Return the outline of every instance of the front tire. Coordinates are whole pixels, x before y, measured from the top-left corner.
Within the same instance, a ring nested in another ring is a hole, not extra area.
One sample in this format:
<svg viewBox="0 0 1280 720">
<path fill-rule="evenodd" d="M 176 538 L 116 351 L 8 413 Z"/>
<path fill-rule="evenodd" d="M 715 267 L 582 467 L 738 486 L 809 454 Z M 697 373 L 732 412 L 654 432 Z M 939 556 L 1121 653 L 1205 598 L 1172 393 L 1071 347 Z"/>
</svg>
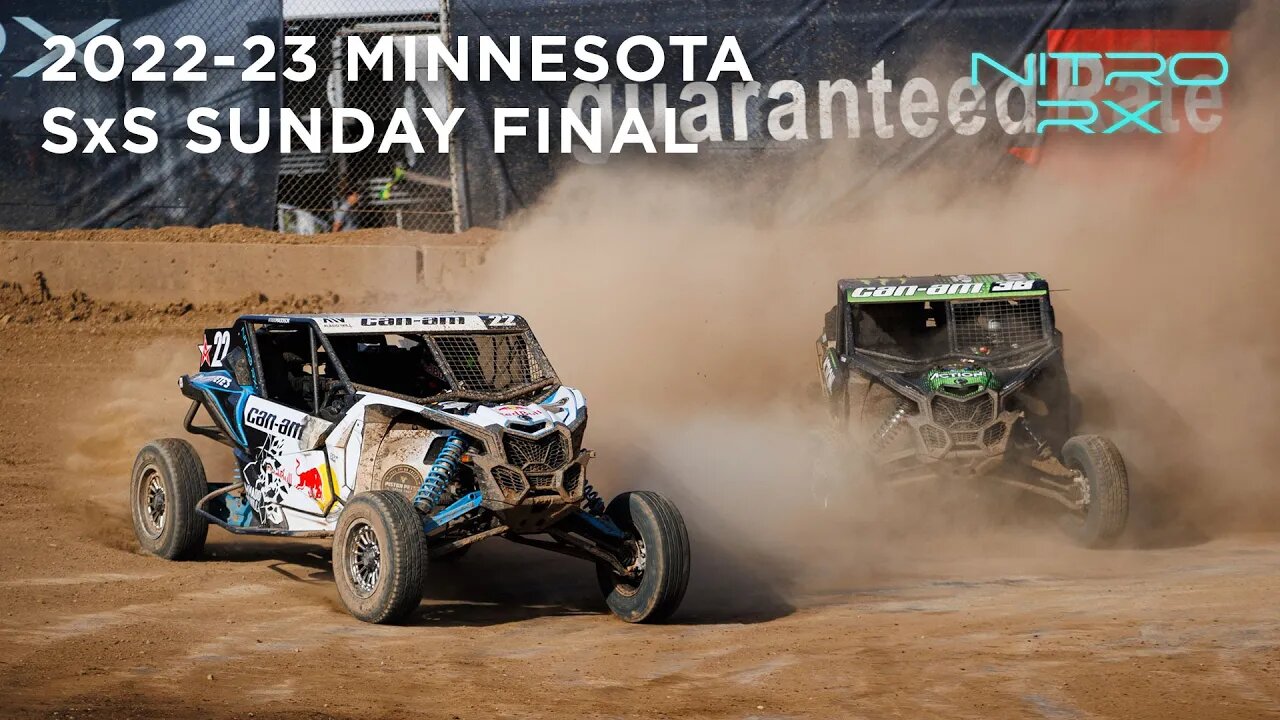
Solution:
<svg viewBox="0 0 1280 720">
<path fill-rule="evenodd" d="M 1083 474 L 1088 487 L 1089 501 L 1085 508 L 1067 528 L 1068 533 L 1078 543 L 1086 547 L 1098 548 L 1111 546 L 1124 530 L 1128 520 L 1129 488 L 1126 468 L 1120 451 L 1109 439 L 1096 435 L 1081 435 L 1070 438 L 1063 447 L 1063 461 L 1067 467 Z"/>
<path fill-rule="evenodd" d="M 131 481 L 131 512 L 136 536 L 143 551 L 170 560 L 192 559 L 201 556 L 208 532 L 208 520 L 196 512 L 196 504 L 209 491 L 203 465 L 194 448 L 183 439 L 166 438 L 152 441 L 142 448 L 135 461 Z"/>
<path fill-rule="evenodd" d="M 344 508 L 339 519 L 333 540 L 333 570 L 339 596 L 346 609 L 360 621 L 379 624 L 391 624 L 403 621 L 421 602 L 427 573 L 428 553 L 421 518 L 404 496 L 394 491 L 380 490 L 357 494 Z"/>
<path fill-rule="evenodd" d="M 632 539 L 642 568 L 637 575 L 624 577 L 605 565 L 597 565 L 597 579 L 609 609 L 622 620 L 633 623 L 657 622 L 667 619 L 679 606 L 687 589 L 691 565 L 690 543 L 684 521 L 676 507 L 661 495 L 646 490 L 619 494 L 607 506 L 606 515 Z"/>
</svg>

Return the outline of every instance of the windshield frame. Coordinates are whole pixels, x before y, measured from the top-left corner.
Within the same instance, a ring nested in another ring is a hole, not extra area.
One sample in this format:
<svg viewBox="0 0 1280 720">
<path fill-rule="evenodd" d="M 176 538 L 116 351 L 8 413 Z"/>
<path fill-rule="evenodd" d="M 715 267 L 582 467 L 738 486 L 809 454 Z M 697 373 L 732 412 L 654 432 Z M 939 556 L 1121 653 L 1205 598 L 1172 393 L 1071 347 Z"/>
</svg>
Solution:
<svg viewBox="0 0 1280 720">
<path fill-rule="evenodd" d="M 959 358 L 983 361 L 1006 360 L 1042 350 L 1052 343 L 1055 330 L 1048 294 L 1042 296 L 1009 298 L 1022 301 L 1035 300 L 1039 305 L 1043 335 L 1041 339 L 1024 343 L 1019 347 L 986 354 L 968 352 L 958 346 L 954 318 L 954 303 L 991 302 L 993 298 L 975 298 L 971 300 L 928 300 L 913 299 L 896 302 L 861 303 L 844 301 L 847 308 L 844 314 L 844 333 L 851 353 L 909 366 L 927 365 L 951 358 Z M 944 331 L 947 337 L 947 349 L 944 353 L 916 356 L 901 355 L 865 348 L 860 344 L 855 314 L 867 307 L 893 304 L 924 303 L 924 302 L 943 303 L 947 325 Z"/>
<path fill-rule="evenodd" d="M 344 334 L 344 337 L 405 337 L 425 343 L 448 383 L 449 389 L 433 395 L 425 396 L 402 393 L 372 385 L 348 382 L 354 390 L 383 394 L 424 404 L 452 400 L 500 402 L 521 398 L 549 386 L 561 384 L 556 373 L 531 330 L 525 327 L 496 330 L 418 331 L 399 331 L 389 328 L 381 332 L 371 328 L 372 332 Z M 464 384 L 437 341 L 445 336 L 506 336 L 519 335 L 523 337 L 528 351 L 533 354 L 546 372 L 545 376 L 537 380 L 497 391 L 483 391 L 463 389 Z M 329 348 L 344 378 L 348 377 L 343 364 L 343 357 Z"/>
</svg>

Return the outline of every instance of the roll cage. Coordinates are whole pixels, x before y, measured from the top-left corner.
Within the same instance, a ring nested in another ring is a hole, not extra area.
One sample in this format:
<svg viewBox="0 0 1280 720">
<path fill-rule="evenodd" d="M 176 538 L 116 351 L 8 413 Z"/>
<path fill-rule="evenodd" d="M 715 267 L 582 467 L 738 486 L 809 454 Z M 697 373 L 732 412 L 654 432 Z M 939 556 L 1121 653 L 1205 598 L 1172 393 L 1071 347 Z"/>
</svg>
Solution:
<svg viewBox="0 0 1280 720">
<path fill-rule="evenodd" d="M 963 359 L 993 362 L 997 364 L 1022 365 L 1026 356 L 1044 352 L 1055 346 L 1060 335 L 1055 326 L 1055 319 L 1048 293 L 1033 299 L 1035 305 L 1022 311 L 1023 320 L 1033 327 L 1033 337 L 1023 337 L 1016 348 L 995 348 L 985 353 L 972 351 L 981 345 L 973 335 L 962 330 L 957 318 L 972 322 L 978 319 L 971 310 L 983 303 L 994 304 L 1002 302 L 1001 298 L 984 297 L 965 300 L 952 298 L 929 301 L 936 306 L 931 312 L 933 327 L 938 336 L 923 352 L 895 354 L 876 350 L 860 336 L 859 320 L 862 313 L 878 312 L 896 307 L 923 306 L 926 300 L 920 298 L 904 299 L 900 301 L 864 304 L 847 301 L 848 287 L 841 283 L 838 289 L 836 303 L 827 314 L 824 323 L 824 334 L 841 357 L 863 357 L 870 362 L 912 368 L 928 366 L 947 360 Z M 1026 303 L 1027 297 L 1009 300 Z"/>
<path fill-rule="evenodd" d="M 480 316 L 504 318 L 506 324 L 490 329 L 453 329 L 446 327 L 429 330 L 371 326 L 368 333 L 345 333 L 356 336 L 397 334 L 412 335 L 426 343 L 444 375 L 449 389 L 430 396 L 409 395 L 353 381 L 330 335 L 322 328 L 319 318 L 308 316 L 246 315 L 237 319 L 230 330 L 230 346 L 226 354 L 226 365 L 240 385 L 253 387 L 264 396 L 274 397 L 290 390 L 281 386 L 282 379 L 267 371 L 275 358 L 265 358 L 259 339 L 285 329 L 306 329 L 306 353 L 301 359 L 313 369 L 324 367 L 324 372 L 308 371 L 309 385 L 302 399 L 310 405 L 309 412 L 316 415 L 327 403 L 327 398 L 344 392 L 352 396 L 360 392 L 374 392 L 421 403 L 449 400 L 500 402 L 520 398 L 546 387 L 560 384 L 558 378 L 545 359 L 527 323 L 517 316 Z M 458 369 L 444 359 L 447 354 L 441 350 L 440 339 L 448 336 L 511 335 L 521 335 L 532 351 L 537 352 L 544 374 L 525 383 L 495 391 L 485 391 L 468 388 Z M 278 348 L 268 352 L 281 352 Z"/>
</svg>

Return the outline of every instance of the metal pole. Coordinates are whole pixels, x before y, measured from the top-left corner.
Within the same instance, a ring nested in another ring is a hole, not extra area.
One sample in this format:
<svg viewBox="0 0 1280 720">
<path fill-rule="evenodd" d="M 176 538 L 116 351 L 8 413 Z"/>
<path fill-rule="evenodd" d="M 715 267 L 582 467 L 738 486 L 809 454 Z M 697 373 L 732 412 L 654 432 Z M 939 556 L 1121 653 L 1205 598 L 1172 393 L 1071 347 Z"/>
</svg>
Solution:
<svg viewBox="0 0 1280 720">
<path fill-rule="evenodd" d="M 310 341 L 310 354 L 312 385 L 313 413 L 318 415 L 320 409 L 319 380 L 319 374 L 316 330 L 314 326 L 309 326 L 308 330 Z"/>
</svg>

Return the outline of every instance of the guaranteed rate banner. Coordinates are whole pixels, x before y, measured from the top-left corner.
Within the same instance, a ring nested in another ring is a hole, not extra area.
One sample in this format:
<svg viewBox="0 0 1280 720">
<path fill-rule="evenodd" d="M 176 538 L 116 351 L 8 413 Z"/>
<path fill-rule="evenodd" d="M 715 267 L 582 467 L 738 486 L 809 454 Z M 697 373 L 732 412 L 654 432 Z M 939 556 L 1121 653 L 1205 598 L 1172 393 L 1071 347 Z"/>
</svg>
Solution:
<svg viewBox="0 0 1280 720">
<path fill-rule="evenodd" d="M 534 201 L 566 167 L 620 162 L 619 156 L 679 154 L 704 165 L 835 142 L 856 142 L 858 162 L 883 174 L 958 155 L 976 176 L 1036 159 L 1047 139 L 1179 134 L 1202 138 L 1224 125 L 1231 27 L 1238 10 L 1235 0 L 1011 0 L 960 3 L 830 0 L 793 5 L 717 0 L 694 4 L 657 0 L 546 3 L 539 0 L 461 0 L 405 22 L 347 19 L 342 31 L 312 36 L 301 24 L 285 35 L 279 6 L 266 0 L 139 0 L 121 8 L 104 0 L 73 0 L 52 10 L 18 0 L 12 17 L 0 17 L 0 126 L 4 226 L 26 228 L 272 223 L 279 187 L 288 206 L 307 172 L 322 177 L 306 207 L 319 227 L 332 209 L 334 228 L 359 225 L 358 212 L 455 217 L 458 227 L 493 226 Z M 294 183 L 279 174 L 286 156 Z M 287 108 L 280 101 L 284 90 L 295 90 Z"/>
<path fill-rule="evenodd" d="M 482 59 L 474 41 L 459 48 L 459 37 L 522 38 L 527 59 L 530 38 L 551 36 L 570 61 L 564 81 L 535 81 L 527 72 L 515 81 L 496 76 L 485 82 L 454 82 L 453 102 L 468 109 L 454 133 L 465 178 L 463 203 L 469 225 L 491 226 L 534 201 L 567 166 L 616 162 L 616 140 L 641 119 L 654 147 L 632 147 L 632 152 L 685 153 L 682 143 L 695 143 L 700 162 L 717 162 L 717 149 L 763 153 L 788 151 L 816 141 L 853 141 L 879 166 L 891 169 L 925 161 L 954 143 L 979 143 L 989 151 L 990 168 L 1034 159 L 1048 133 L 1096 134 L 1146 132 L 1208 134 L 1218 129 L 1226 109 L 1222 87 L 1206 83 L 1169 87 L 1131 76 L 1102 87 L 1107 73 L 1149 69 L 1157 59 L 1116 59 L 1106 53 L 1145 52 L 1159 54 L 1160 74 L 1168 77 L 1170 60 L 1181 52 L 1224 53 L 1240 3 L 1229 0 L 1036 0 L 948 3 L 913 0 L 826 0 L 793 4 L 722 0 L 696 3 L 643 0 L 545 3 L 538 0 L 456 0 L 449 5 L 454 50 L 478 64 Z M 589 35 L 612 69 L 606 78 L 575 76 L 575 51 Z M 599 111 L 605 128 L 599 152 L 564 127 L 573 117 L 590 118 Z M 728 36 L 741 48 L 752 78 L 714 71 Z M 1219 74 L 1219 65 L 1201 56 L 1176 63 L 1187 79 Z M 1029 54 L 1038 71 L 1042 53 L 1080 52 L 1077 58 L 1048 57 L 1044 74 L 1022 84 L 1008 76 L 1023 73 Z M 972 73 L 977 52 L 1011 70 L 1006 74 L 985 63 Z M 630 78 L 617 71 L 622 45 L 629 47 Z M 1045 119 L 1076 119 L 1071 127 L 1056 126 Z M 515 117 L 495 110 L 529 108 Z M 1098 117 L 1082 122 L 1096 108 Z"/>
</svg>

